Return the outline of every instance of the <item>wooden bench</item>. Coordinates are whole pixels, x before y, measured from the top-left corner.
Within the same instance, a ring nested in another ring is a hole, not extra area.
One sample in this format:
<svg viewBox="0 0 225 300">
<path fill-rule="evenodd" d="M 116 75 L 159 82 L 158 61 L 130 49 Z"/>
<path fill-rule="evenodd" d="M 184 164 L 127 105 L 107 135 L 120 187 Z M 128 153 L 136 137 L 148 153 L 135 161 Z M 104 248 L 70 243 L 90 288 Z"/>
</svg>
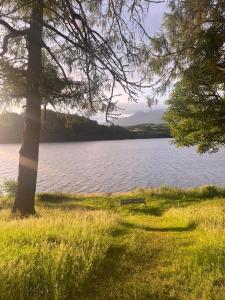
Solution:
<svg viewBox="0 0 225 300">
<path fill-rule="evenodd" d="M 130 199 L 122 199 L 120 203 L 121 205 L 136 204 L 142 204 L 146 205 L 145 199 L 141 198 L 143 199 L 137 198 L 136 199 L 134 198 Z"/>
</svg>

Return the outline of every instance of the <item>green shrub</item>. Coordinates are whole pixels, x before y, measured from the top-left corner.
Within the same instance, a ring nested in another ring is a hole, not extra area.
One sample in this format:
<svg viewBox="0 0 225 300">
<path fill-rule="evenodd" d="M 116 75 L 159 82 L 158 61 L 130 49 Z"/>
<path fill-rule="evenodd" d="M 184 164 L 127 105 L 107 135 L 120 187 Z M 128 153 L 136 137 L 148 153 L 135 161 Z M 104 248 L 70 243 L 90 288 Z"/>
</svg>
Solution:
<svg viewBox="0 0 225 300">
<path fill-rule="evenodd" d="M 68 200 L 71 200 L 71 196 L 68 194 L 67 194 L 60 192 L 57 192 L 53 193 L 45 193 L 37 194 L 37 197 L 39 201 L 44 202 L 51 202 L 56 203 Z"/>
<path fill-rule="evenodd" d="M 204 185 L 199 188 L 200 192 L 200 195 L 204 197 L 207 197 L 212 198 L 210 197 L 224 196 L 224 190 L 216 186 L 210 185 Z"/>
<path fill-rule="evenodd" d="M 15 196 L 16 192 L 17 185 L 17 181 L 15 180 L 9 179 L 11 180 L 5 179 L 3 182 L 2 187 L 2 191 L 9 196 Z"/>
</svg>

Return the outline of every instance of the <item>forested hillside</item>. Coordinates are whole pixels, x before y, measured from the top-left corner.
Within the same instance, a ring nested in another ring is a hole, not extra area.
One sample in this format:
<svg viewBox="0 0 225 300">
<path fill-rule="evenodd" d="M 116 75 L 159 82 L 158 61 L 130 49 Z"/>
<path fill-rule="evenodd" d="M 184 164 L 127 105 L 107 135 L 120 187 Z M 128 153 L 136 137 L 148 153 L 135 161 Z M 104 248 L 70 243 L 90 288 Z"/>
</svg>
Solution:
<svg viewBox="0 0 225 300">
<path fill-rule="evenodd" d="M 168 135 L 166 131 L 158 135 L 156 129 L 150 126 L 148 130 L 141 128 L 125 128 L 118 126 L 112 126 L 100 125 L 96 122 L 85 117 L 76 115 L 70 115 L 51 111 L 47 111 L 45 118 L 42 118 L 41 141 L 44 142 L 55 142 L 76 141 L 99 140 L 129 139 L 160 137 L 167 137 Z M 0 116 L 0 143 L 21 143 L 21 135 L 23 123 L 23 114 L 20 115 L 15 113 L 5 113 Z"/>
<path fill-rule="evenodd" d="M 84 117 L 76 115 L 69 115 L 61 113 L 57 113 L 52 111 L 47 111 L 45 118 L 46 119 L 42 118 L 41 140 L 43 142 L 56 142 L 71 141 L 94 140 L 115 139 L 134 138 L 135 134 L 121 127 L 117 126 L 108 126 L 100 125 L 96 122 Z M 21 135 L 23 123 L 23 114 L 20 115 L 15 113 L 5 113 L 1 115 L 0 122 L 0 143 L 12 143 L 21 142 Z"/>
</svg>

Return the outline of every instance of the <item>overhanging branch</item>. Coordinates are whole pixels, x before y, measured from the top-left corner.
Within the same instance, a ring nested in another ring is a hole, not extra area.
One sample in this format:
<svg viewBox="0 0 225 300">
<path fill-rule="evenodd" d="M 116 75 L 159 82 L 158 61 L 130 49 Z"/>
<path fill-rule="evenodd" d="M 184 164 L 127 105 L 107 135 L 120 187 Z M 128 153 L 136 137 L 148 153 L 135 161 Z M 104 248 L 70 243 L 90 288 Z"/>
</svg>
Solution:
<svg viewBox="0 0 225 300">
<path fill-rule="evenodd" d="M 20 36 L 24 36 L 28 34 L 29 30 L 28 29 L 22 30 L 17 30 L 14 28 L 4 20 L 0 19 L 0 25 L 1 25 L 6 28 L 10 32 L 4 36 L 3 41 L 2 52 L 0 52 L 0 56 L 6 55 L 5 54 L 8 50 L 8 46 L 9 40 Z"/>
</svg>

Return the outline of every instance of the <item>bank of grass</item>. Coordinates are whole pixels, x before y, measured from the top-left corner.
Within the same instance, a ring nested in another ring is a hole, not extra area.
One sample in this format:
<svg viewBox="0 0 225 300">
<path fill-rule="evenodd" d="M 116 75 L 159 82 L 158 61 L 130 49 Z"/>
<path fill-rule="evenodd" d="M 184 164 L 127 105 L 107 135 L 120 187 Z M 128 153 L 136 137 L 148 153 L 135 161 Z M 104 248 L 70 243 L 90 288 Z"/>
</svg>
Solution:
<svg viewBox="0 0 225 300">
<path fill-rule="evenodd" d="M 138 189 L 129 193 L 108 195 L 87 195 L 41 194 L 37 196 L 37 205 L 38 217 L 21 220 L 13 219 L 9 211 L 10 199 L 2 198 L 0 204 L 0 282 L 0 299 L 139 299 L 207 299 L 224 300 L 225 289 L 225 189 L 208 186 L 190 190 L 182 190 L 174 188 Z M 133 197 L 146 198 L 147 205 L 129 205 L 121 207 L 120 199 Z"/>
</svg>

